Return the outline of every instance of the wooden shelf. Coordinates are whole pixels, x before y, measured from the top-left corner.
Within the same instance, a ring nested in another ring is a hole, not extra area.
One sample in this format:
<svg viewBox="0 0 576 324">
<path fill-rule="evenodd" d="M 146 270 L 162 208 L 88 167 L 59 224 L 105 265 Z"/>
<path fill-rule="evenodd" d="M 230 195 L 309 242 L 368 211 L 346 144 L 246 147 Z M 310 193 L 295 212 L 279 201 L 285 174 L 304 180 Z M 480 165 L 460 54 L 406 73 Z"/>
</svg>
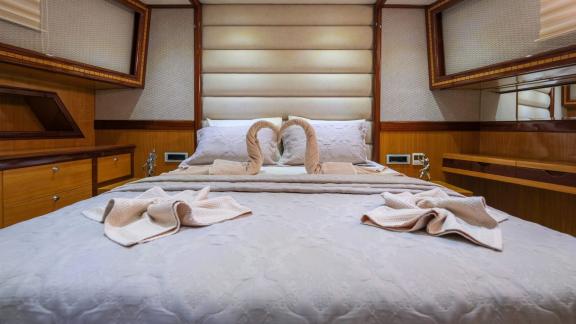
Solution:
<svg viewBox="0 0 576 324">
<path fill-rule="evenodd" d="M 576 163 L 531 160 L 494 156 L 448 153 L 443 155 L 443 172 L 509 183 L 542 189 L 555 191 L 572 194 L 576 194 Z"/>
<path fill-rule="evenodd" d="M 431 181 L 434 183 L 440 185 L 458 193 L 463 195 L 467 197 L 469 197 L 473 196 L 473 192 L 469 190 L 462 188 L 456 186 L 442 181 Z"/>
</svg>

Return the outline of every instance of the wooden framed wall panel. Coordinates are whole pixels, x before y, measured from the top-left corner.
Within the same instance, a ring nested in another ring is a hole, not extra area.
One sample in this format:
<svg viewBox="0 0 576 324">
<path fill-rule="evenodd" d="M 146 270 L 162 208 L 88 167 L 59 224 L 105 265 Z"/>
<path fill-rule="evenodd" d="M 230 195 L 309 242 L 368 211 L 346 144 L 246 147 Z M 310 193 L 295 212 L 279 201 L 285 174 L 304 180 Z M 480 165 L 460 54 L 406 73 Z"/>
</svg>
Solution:
<svg viewBox="0 0 576 324">
<path fill-rule="evenodd" d="M 373 100 L 372 115 L 373 125 L 372 129 L 373 133 L 373 146 L 372 159 L 377 162 L 382 161 L 380 154 L 380 141 L 381 99 L 381 71 L 382 29 L 382 6 L 385 1 L 379 1 L 374 7 L 374 13 L 373 62 Z"/>
<path fill-rule="evenodd" d="M 150 10 L 145 4 L 138 0 L 114 0 L 120 2 L 135 11 L 135 24 L 132 48 L 131 71 L 129 74 L 110 70 L 62 58 L 53 57 L 49 57 L 41 53 L 5 44 L 0 43 L 0 62 L 20 65 L 65 74 L 127 87 L 143 88 L 145 83 L 146 60 L 148 41 L 148 36 L 150 21 Z"/>
<path fill-rule="evenodd" d="M 195 24 L 194 47 L 195 54 L 194 57 L 194 108 L 195 134 L 202 126 L 203 113 L 202 86 L 202 74 L 203 66 L 202 62 L 203 54 L 202 37 L 203 33 L 202 26 L 203 22 L 202 18 L 203 12 L 203 7 L 199 2 L 190 0 L 195 6 Z"/>
<path fill-rule="evenodd" d="M 443 89 L 459 87 L 493 80 L 552 69 L 576 64 L 576 45 L 566 47 L 551 51 L 540 53 L 530 57 L 511 60 L 475 69 L 465 71 L 448 75 L 445 72 L 445 65 L 442 24 L 442 11 L 451 7 L 465 0 L 438 0 L 427 8 L 426 17 L 428 45 L 429 65 L 430 89 Z"/>
</svg>

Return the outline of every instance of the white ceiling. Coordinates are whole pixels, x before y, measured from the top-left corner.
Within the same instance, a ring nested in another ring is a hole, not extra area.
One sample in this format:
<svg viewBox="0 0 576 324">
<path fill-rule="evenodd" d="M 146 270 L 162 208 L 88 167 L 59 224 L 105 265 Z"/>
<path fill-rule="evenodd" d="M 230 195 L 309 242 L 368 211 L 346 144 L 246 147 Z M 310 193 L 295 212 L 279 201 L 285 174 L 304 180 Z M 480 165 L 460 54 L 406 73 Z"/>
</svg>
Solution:
<svg viewBox="0 0 576 324">
<path fill-rule="evenodd" d="M 376 2 L 376 0 L 201 0 L 202 3 L 211 4 L 244 4 L 248 3 L 261 4 L 372 4 Z M 151 5 L 183 5 L 190 4 L 190 0 L 141 0 L 145 3 Z M 427 5 L 432 3 L 436 0 L 387 0 L 386 4 L 422 5 Z"/>
</svg>

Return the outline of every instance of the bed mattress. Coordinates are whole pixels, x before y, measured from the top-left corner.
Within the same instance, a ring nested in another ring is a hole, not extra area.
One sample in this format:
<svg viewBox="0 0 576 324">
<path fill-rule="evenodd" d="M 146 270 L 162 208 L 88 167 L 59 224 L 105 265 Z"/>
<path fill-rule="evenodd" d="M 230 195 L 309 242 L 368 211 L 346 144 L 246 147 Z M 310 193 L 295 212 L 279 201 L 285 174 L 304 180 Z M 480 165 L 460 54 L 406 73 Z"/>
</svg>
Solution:
<svg viewBox="0 0 576 324">
<path fill-rule="evenodd" d="M 455 236 L 438 238 L 419 233 L 398 233 L 360 224 L 361 214 L 382 204 L 379 192 L 418 192 L 434 188 L 433 184 L 401 176 L 284 176 L 220 177 L 172 175 L 147 179 L 0 231 L 0 323 L 396 323 L 576 323 L 576 238 L 512 217 L 502 224 L 504 251 L 498 252 L 474 245 Z M 117 245 L 103 236 L 103 225 L 81 216 L 81 210 L 106 202 L 113 197 L 133 197 L 155 185 L 170 191 L 200 188 L 208 184 L 212 189 L 211 196 L 228 195 L 254 211 L 252 215 L 205 228 L 185 228 L 175 235 L 130 248 Z"/>
</svg>

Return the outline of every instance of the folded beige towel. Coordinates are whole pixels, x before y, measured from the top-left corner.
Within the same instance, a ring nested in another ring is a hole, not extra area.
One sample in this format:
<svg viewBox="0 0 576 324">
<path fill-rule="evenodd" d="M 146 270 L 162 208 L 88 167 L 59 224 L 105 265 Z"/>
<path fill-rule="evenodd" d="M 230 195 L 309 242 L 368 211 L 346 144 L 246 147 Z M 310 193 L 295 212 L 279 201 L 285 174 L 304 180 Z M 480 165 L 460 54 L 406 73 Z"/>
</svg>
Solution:
<svg viewBox="0 0 576 324">
<path fill-rule="evenodd" d="M 165 191 L 158 187 L 154 187 L 135 198 L 119 198 L 111 199 L 105 208 L 98 207 L 84 211 L 83 214 L 87 217 L 100 222 L 104 222 L 104 234 L 113 241 L 124 246 L 130 246 L 160 238 L 178 232 L 181 225 L 197 227 L 210 225 L 232 219 L 250 213 L 251 210 L 239 204 L 230 197 L 219 197 L 208 199 L 209 186 L 199 191 L 184 191 L 172 196 L 168 195 Z"/>
<path fill-rule="evenodd" d="M 504 215 L 486 207 L 484 197 L 451 197 L 439 188 L 417 194 L 406 192 L 398 194 L 393 194 L 386 192 L 382 194 L 386 204 L 367 213 L 361 218 L 364 224 L 380 227 L 389 230 L 411 232 L 425 229 L 430 235 L 439 236 L 452 233 L 458 234 L 477 244 L 500 251 L 502 250 L 502 235 L 498 223 L 507 219 Z"/>
<path fill-rule="evenodd" d="M 362 174 L 373 174 L 380 173 L 383 171 L 368 167 L 355 166 L 351 163 L 339 162 L 328 162 L 320 163 L 320 155 L 317 140 L 316 133 L 312 125 L 308 123 L 305 119 L 295 118 L 284 123 L 280 130 L 281 135 L 284 131 L 284 130 L 291 126 L 299 126 L 304 130 L 306 137 L 305 167 L 308 174 L 343 174 L 347 175 Z M 279 138 L 280 141 L 281 136 Z"/>
</svg>

